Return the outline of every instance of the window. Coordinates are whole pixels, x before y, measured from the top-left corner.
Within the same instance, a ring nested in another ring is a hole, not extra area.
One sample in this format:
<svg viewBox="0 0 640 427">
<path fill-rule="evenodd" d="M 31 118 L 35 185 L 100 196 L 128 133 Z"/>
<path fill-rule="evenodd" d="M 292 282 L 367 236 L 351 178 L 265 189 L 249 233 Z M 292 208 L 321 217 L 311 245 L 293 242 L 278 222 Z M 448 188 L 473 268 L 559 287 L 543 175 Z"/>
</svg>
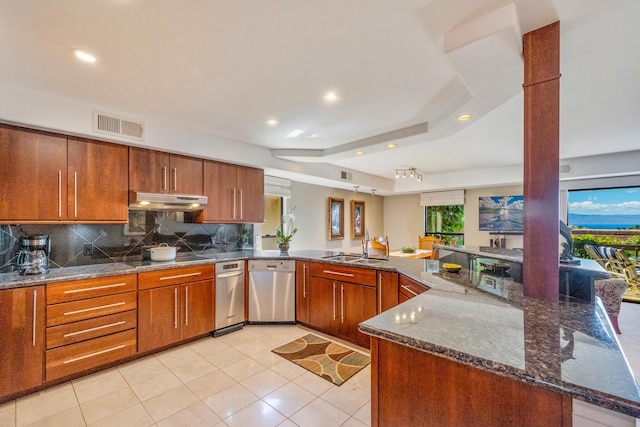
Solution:
<svg viewBox="0 0 640 427">
<path fill-rule="evenodd" d="M 272 195 L 265 195 L 264 200 L 264 217 L 265 221 L 262 225 L 262 249 L 267 250 L 274 249 L 278 249 L 278 246 L 276 242 L 276 231 L 280 228 L 283 214 L 283 197 Z"/>
<path fill-rule="evenodd" d="M 452 244 L 459 245 L 464 243 L 464 204 L 457 205 L 425 206 L 425 236 L 429 235 L 437 237 L 443 240 L 447 244 Z"/>
<path fill-rule="evenodd" d="M 568 214 L 567 223 L 570 227 L 578 229 L 611 230 L 640 229 L 640 187 L 628 187 L 624 188 L 591 189 L 587 190 L 569 190 L 568 195 Z"/>
</svg>

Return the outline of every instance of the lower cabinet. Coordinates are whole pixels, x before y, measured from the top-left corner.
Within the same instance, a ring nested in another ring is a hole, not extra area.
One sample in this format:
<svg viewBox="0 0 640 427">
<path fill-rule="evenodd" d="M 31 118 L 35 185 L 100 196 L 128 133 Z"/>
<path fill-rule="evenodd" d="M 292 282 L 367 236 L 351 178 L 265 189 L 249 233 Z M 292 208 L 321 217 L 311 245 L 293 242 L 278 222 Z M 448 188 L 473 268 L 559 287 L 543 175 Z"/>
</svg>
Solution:
<svg viewBox="0 0 640 427">
<path fill-rule="evenodd" d="M 309 325 L 321 331 L 344 339 L 364 347 L 369 348 L 369 336 L 362 333 L 357 329 L 359 323 L 376 315 L 376 287 L 368 284 L 361 284 L 321 277 L 311 276 L 309 282 L 310 303 L 309 316 Z M 328 274 L 348 274 L 331 265 Z M 375 285 L 375 271 L 371 270 L 374 280 Z"/>
<path fill-rule="evenodd" d="M 0 290 L 0 347 L 2 351 L 2 363 L 0 363 L 0 397 L 16 393 L 36 387 L 42 384 L 44 380 L 45 316 L 45 309 L 44 286 L 30 287 L 4 290 Z"/>
<path fill-rule="evenodd" d="M 400 276 L 399 282 L 398 293 L 398 297 L 399 303 L 405 302 L 414 297 L 428 290 L 426 286 L 419 283 L 404 276 Z"/>
<path fill-rule="evenodd" d="M 214 279 L 147 289 L 138 292 L 138 351 L 142 352 L 166 346 L 182 340 L 205 334 L 212 331 L 214 327 Z M 171 281 L 173 277 L 177 279 L 185 274 L 192 275 L 186 277 L 198 277 L 206 273 L 198 274 L 167 270 L 163 272 L 165 279 Z M 151 283 L 151 279 L 147 280 L 144 275 L 148 273 L 140 273 L 141 286 L 149 286 L 143 283 Z M 213 276 L 213 266 L 206 266 L 212 271 L 206 272 L 207 276 Z"/>
<path fill-rule="evenodd" d="M 307 325 L 310 323 L 309 315 L 310 317 L 310 306 L 309 299 L 310 301 L 309 282 L 309 261 L 296 261 L 296 320 Z"/>
<path fill-rule="evenodd" d="M 46 335 L 46 381 L 61 378 L 123 359 L 136 353 L 136 341 L 137 278 L 135 274 L 79 280 L 46 285 L 47 306 Z"/>
</svg>

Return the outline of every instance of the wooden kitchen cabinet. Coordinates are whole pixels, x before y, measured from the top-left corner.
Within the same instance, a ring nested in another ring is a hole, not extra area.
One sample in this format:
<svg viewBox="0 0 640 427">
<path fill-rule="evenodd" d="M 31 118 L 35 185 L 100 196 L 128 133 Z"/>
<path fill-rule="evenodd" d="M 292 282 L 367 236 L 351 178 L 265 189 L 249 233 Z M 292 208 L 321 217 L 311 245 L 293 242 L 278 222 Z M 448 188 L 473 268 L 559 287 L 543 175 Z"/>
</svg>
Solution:
<svg viewBox="0 0 640 427">
<path fill-rule="evenodd" d="M 310 321 L 309 317 L 310 311 L 309 275 L 309 261 L 297 261 L 296 263 L 296 320 L 301 323 L 309 325 Z"/>
<path fill-rule="evenodd" d="M 398 295 L 399 303 L 404 302 L 428 290 L 428 287 L 404 276 L 400 276 L 399 281 L 399 290 Z"/>
<path fill-rule="evenodd" d="M 149 272 L 139 274 L 138 311 L 138 350 L 142 352 L 159 348 L 187 339 L 211 332 L 214 327 L 214 265 L 199 266 Z"/>
<path fill-rule="evenodd" d="M 66 174 L 67 164 L 67 138 L 63 136 L 8 126 L 0 125 L 0 193 L 3 201 L 0 205 L 0 222 L 9 223 L 21 222 L 58 221 L 65 220 L 67 216 L 67 193 L 66 188 L 67 178 Z"/>
<path fill-rule="evenodd" d="M 309 325 L 329 334 L 337 336 L 364 347 L 369 348 L 369 337 L 359 331 L 357 327 L 359 323 L 376 315 L 377 311 L 376 270 L 353 268 L 334 264 L 310 263 L 309 294 L 310 292 Z"/>
<path fill-rule="evenodd" d="M 128 219 L 128 174 L 127 169 L 128 150 L 126 146 L 84 139 L 69 137 L 68 142 L 67 207 L 68 220 L 88 222 L 119 222 L 126 223 Z"/>
<path fill-rule="evenodd" d="M 264 170 L 253 168 L 213 161 L 204 161 L 204 193 L 209 199 L 207 206 L 194 217 L 196 222 L 256 223 L 264 221 Z"/>
<path fill-rule="evenodd" d="M 156 193 L 163 193 L 203 195 L 203 160 L 185 156 L 171 154 L 158 151 L 133 147 L 129 147 L 129 190 Z"/>
<path fill-rule="evenodd" d="M 47 308 L 46 351 L 46 381 L 55 380 L 132 356 L 136 353 L 137 302 L 137 275 L 129 274 L 56 283 L 46 285 Z"/>
<path fill-rule="evenodd" d="M 377 275 L 378 279 L 377 288 L 378 297 L 377 306 L 377 314 L 381 313 L 395 306 L 399 303 L 399 276 L 397 272 L 378 271 Z"/>
<path fill-rule="evenodd" d="M 45 315 L 45 307 L 44 286 L 36 286 L 14 289 L 0 290 L 0 348 L 2 348 L 2 363 L 0 363 L 0 398 L 36 387 L 42 384 L 44 380 L 44 359 L 45 339 L 44 335 Z"/>
</svg>

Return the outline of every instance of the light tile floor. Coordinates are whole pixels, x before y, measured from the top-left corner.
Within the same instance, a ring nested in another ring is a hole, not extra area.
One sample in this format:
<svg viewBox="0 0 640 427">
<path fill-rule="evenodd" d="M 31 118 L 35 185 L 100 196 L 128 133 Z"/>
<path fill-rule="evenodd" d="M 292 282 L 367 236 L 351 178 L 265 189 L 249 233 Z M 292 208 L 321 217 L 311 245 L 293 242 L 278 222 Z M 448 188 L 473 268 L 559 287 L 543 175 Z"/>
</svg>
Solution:
<svg viewBox="0 0 640 427">
<path fill-rule="evenodd" d="M 339 387 L 272 353 L 272 349 L 310 332 L 321 334 L 298 326 L 247 326 L 240 331 L 216 338 L 206 338 L 36 393 L 0 406 L 0 427 L 29 426 L 65 427 L 86 426 L 115 427 L 226 426 L 323 426 L 370 426 L 370 366 L 364 369 Z"/>
<path fill-rule="evenodd" d="M 226 426 L 323 426 L 370 426 L 370 367 L 365 368 L 339 388 L 273 353 L 271 349 L 311 332 L 321 334 L 298 326 L 247 326 L 243 330 L 217 338 L 205 338 L 176 348 L 0 405 L 0 427 L 29 426 L 65 427 L 86 426 L 114 427 L 145 426 L 171 427 Z M 636 378 L 640 379 L 640 304 L 624 302 L 618 319 L 622 333 L 618 338 Z"/>
</svg>

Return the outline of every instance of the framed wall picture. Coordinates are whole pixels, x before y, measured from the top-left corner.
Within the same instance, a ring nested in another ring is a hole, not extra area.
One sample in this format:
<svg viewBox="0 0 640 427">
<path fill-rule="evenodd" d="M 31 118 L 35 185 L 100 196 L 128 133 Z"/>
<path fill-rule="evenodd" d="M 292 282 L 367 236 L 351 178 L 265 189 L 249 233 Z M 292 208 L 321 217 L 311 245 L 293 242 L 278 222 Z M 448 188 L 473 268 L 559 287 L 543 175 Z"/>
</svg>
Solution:
<svg viewBox="0 0 640 427">
<path fill-rule="evenodd" d="M 351 200 L 351 221 L 352 227 L 351 231 L 352 239 L 363 238 L 365 234 L 365 202 L 358 200 Z"/>
<path fill-rule="evenodd" d="M 329 222 L 329 240 L 337 240 L 344 239 L 344 199 L 329 197 L 329 210 L 328 214 Z"/>
</svg>

